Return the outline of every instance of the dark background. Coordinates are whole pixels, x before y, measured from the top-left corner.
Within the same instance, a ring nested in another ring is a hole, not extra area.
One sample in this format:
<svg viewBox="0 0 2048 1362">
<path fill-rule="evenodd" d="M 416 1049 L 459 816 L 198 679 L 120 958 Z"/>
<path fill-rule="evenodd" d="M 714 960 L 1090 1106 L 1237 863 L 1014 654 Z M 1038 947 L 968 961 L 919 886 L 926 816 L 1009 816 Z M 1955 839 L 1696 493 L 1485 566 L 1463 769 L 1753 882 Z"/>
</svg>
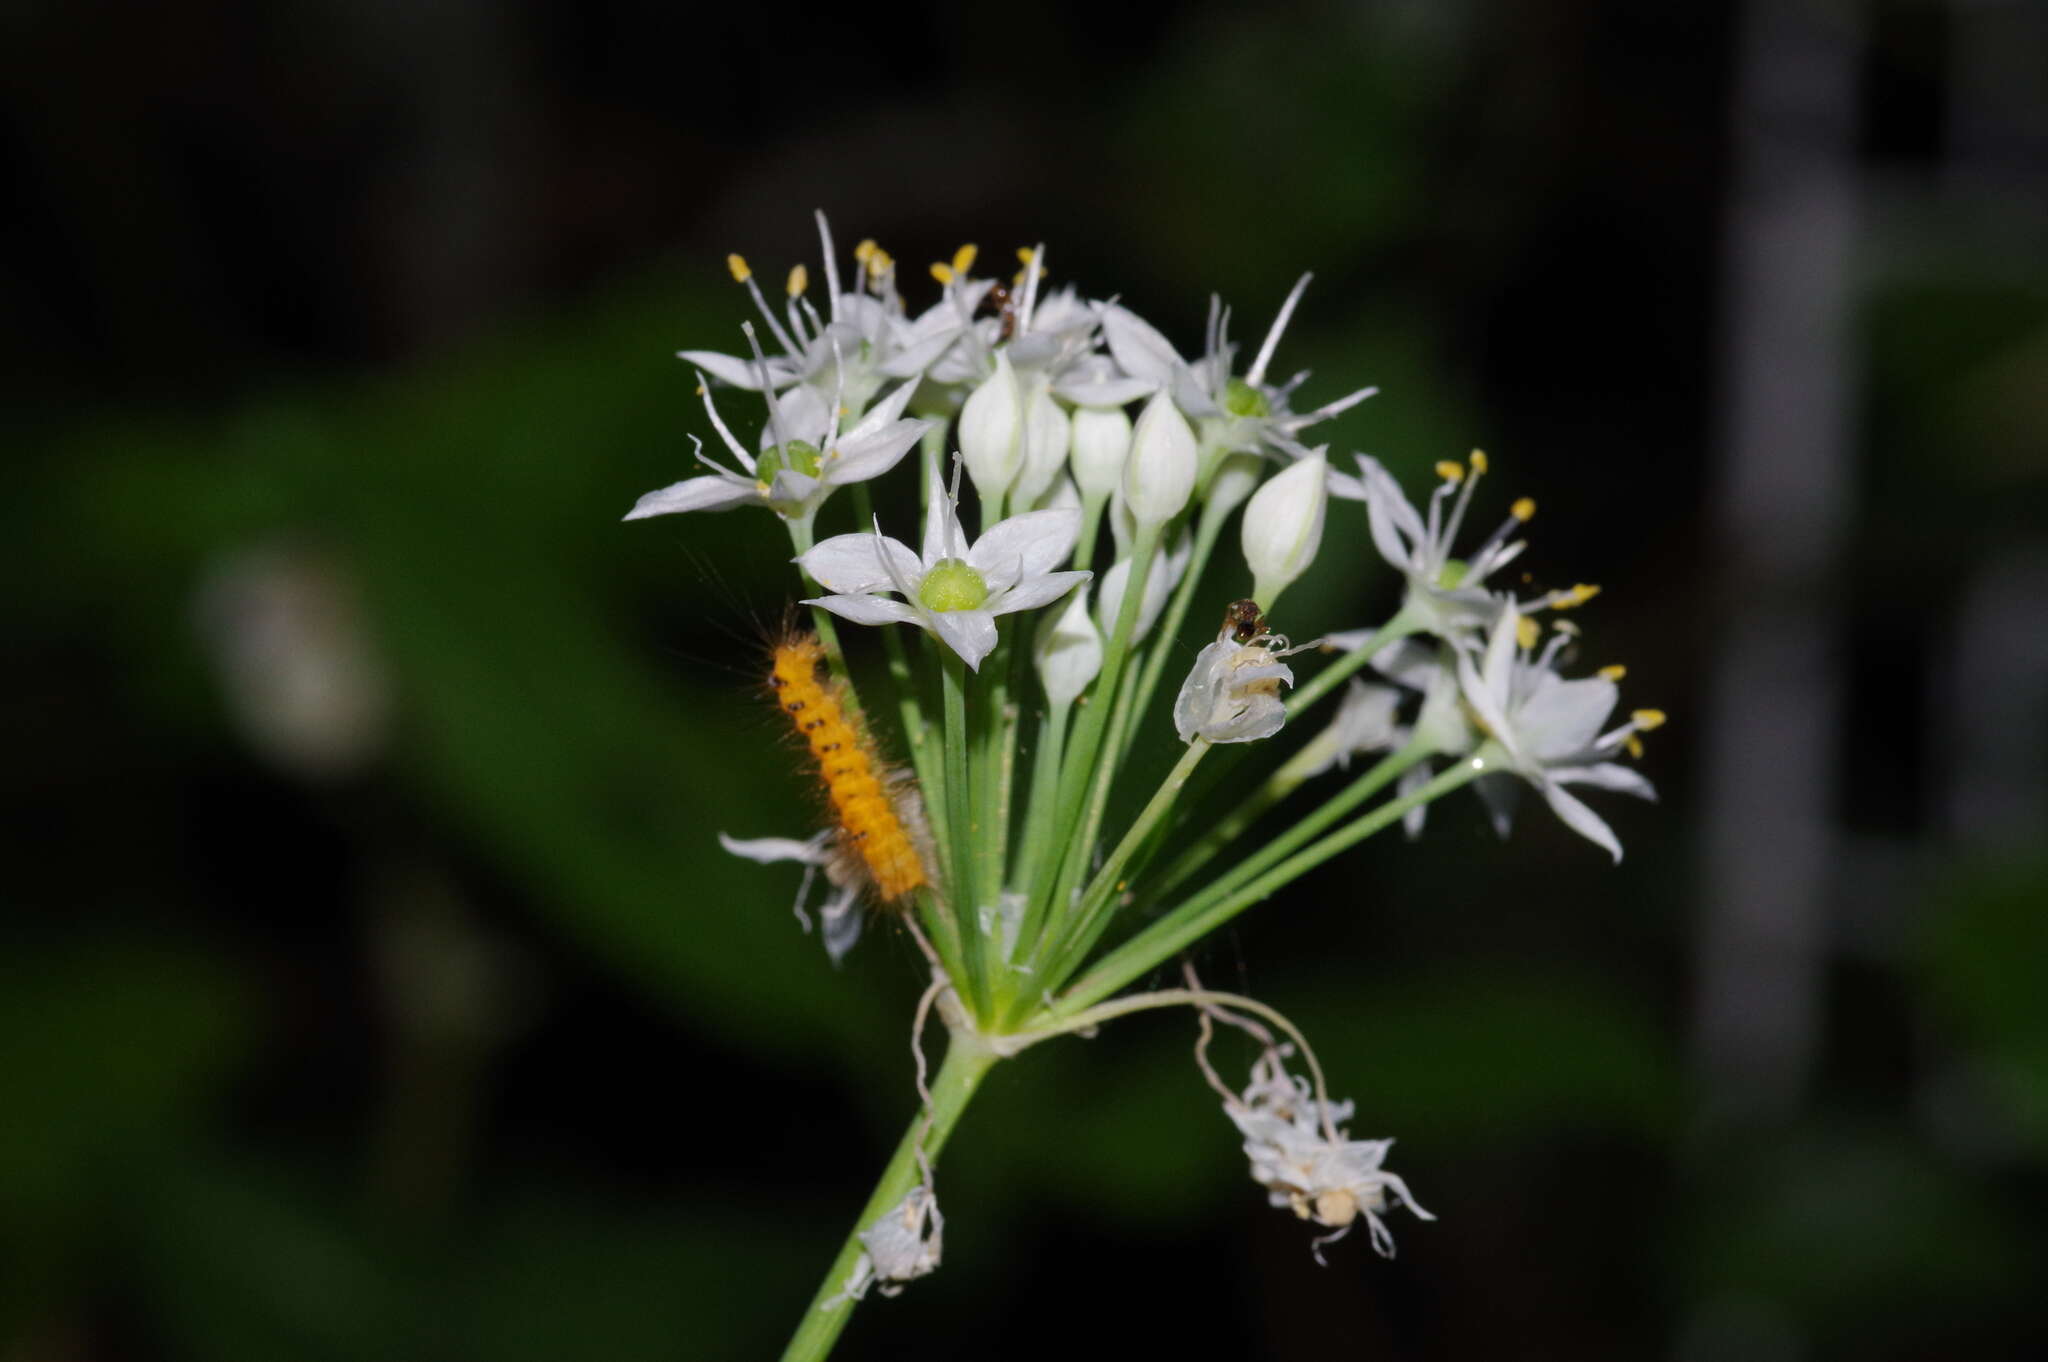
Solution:
<svg viewBox="0 0 2048 1362">
<path fill-rule="evenodd" d="M 1607 590 L 1584 614 L 1592 662 L 1627 661 L 1629 698 L 1672 713 L 1645 761 L 1662 805 L 1604 804 L 1630 852 L 1618 870 L 1533 808 L 1500 846 L 1466 798 L 1437 809 L 1420 845 L 1377 839 L 1207 943 L 1204 971 L 1292 1014 L 1439 1224 L 1396 1218 L 1396 1263 L 1346 1242 L 1318 1269 L 1301 1226 L 1265 1205 L 1172 1014 L 1136 1019 L 1002 1067 L 946 1156 L 944 1270 L 856 1317 L 844 1357 L 1896 1358 L 2017 1356 L 2044 1343 L 2048 1040 L 2048 23 L 2020 0 L 1846 4 L 1463 3 L 724 9 L 633 3 L 10 3 L 0 9 L 0 305 L 4 305 L 7 896 L 0 951 L 0 1358 L 763 1358 L 781 1345 L 912 1106 L 904 1024 L 920 984 L 907 943 L 880 931 L 836 973 L 785 912 L 795 876 L 722 856 L 712 835 L 797 832 L 807 795 L 755 690 L 755 628 L 792 594 L 775 527 L 753 512 L 618 525 L 636 495 L 681 476 L 698 416 L 676 348 L 732 348 L 744 301 L 720 262 L 738 248 L 769 277 L 814 254 L 812 208 L 907 263 L 1045 240 L 1055 276 L 1124 299 L 1193 351 L 1212 288 L 1254 338 L 1299 270 L 1318 272 L 1279 367 L 1314 366 L 1310 399 L 1381 385 L 1328 433 L 1412 478 L 1477 443 L 1494 456 L 1498 497 L 1538 497 L 1532 563 Z M 1297 636 L 1388 611 L 1395 586 L 1340 505 L 1321 561 L 1287 606 Z"/>
</svg>

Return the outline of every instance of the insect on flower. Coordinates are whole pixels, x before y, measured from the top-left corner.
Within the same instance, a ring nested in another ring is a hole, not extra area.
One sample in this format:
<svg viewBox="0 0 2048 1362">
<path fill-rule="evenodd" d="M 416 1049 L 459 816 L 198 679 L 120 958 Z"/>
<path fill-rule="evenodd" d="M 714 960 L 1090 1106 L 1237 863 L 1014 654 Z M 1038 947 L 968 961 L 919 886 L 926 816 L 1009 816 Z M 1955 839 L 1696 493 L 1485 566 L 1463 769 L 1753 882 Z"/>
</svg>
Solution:
<svg viewBox="0 0 2048 1362">
<path fill-rule="evenodd" d="M 819 676 L 826 655 L 816 634 L 794 631 L 774 645 L 768 681 L 780 705 L 805 741 L 832 808 L 834 826 L 804 842 L 786 838 L 738 839 L 720 836 L 730 853 L 762 862 L 795 860 L 809 867 L 796 902 L 797 915 L 808 924 L 804 908 L 813 874 L 821 868 L 836 891 L 823 907 L 826 947 L 835 962 L 858 940 L 861 922 L 855 903 L 864 888 L 885 906 L 898 907 L 918 888 L 928 883 L 922 846 L 928 841 L 918 794 L 906 776 L 885 766 L 870 735 L 844 703 L 837 681 Z"/>
</svg>

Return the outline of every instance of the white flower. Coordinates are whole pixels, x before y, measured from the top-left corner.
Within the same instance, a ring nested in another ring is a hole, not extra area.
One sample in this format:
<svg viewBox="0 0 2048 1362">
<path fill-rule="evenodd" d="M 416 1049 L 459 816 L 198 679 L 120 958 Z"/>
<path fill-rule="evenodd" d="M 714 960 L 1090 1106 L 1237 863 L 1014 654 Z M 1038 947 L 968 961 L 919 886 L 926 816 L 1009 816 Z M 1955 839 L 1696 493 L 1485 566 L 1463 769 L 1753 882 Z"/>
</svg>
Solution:
<svg viewBox="0 0 2048 1362">
<path fill-rule="evenodd" d="M 1654 800 L 1654 787 L 1634 770 L 1607 759 L 1630 745 L 1636 733 L 1658 727 L 1665 719 L 1659 710 L 1635 710 L 1630 721 L 1604 734 L 1600 731 L 1618 702 L 1618 689 L 1609 675 L 1565 680 L 1551 666 L 1564 635 L 1559 634 L 1538 658 L 1529 655 L 1534 633 L 1510 601 L 1505 603 L 1479 658 L 1468 648 L 1460 649 L 1457 664 L 1461 692 L 1474 717 L 1508 758 L 1509 768 L 1535 788 L 1565 824 L 1621 860 L 1622 848 L 1607 824 L 1564 786 L 1571 784 L 1591 785 Z M 1492 798 L 1497 826 L 1505 831 L 1506 811 Z"/>
<path fill-rule="evenodd" d="M 1293 684 L 1292 670 L 1278 660 L 1302 649 L 1288 649 L 1285 638 L 1262 633 L 1247 641 L 1238 640 L 1236 616 L 1228 616 L 1216 640 L 1202 649 L 1175 699 L 1174 712 L 1175 729 L 1183 742 L 1193 742 L 1197 737 L 1217 744 L 1261 740 L 1279 731 L 1286 718 L 1279 687 Z"/>
<path fill-rule="evenodd" d="M 1331 1239 L 1347 1234 L 1361 1216 L 1367 1221 L 1374 1250 L 1389 1258 L 1395 1252 L 1392 1237 L 1380 1215 L 1392 1204 L 1402 1204 L 1422 1220 L 1436 1219 L 1414 1200 L 1402 1179 L 1382 1167 L 1392 1139 L 1351 1141 L 1343 1127 L 1353 1112 L 1352 1102 L 1324 1103 L 1315 1097 L 1307 1079 L 1286 1074 L 1279 1051 L 1270 1050 L 1254 1064 L 1250 1081 L 1241 1097 L 1225 1102 L 1225 1111 L 1243 1135 L 1252 1178 L 1268 1190 L 1270 1204 L 1292 1210 L 1299 1217 L 1338 1232 Z"/>
<path fill-rule="evenodd" d="M 1318 450 L 1272 477 L 1254 494 L 1246 508 L 1241 525 L 1241 546 L 1254 578 L 1254 597 L 1269 610 L 1280 592 L 1297 579 L 1315 559 L 1323 532 L 1327 502 L 1326 461 L 1322 450 Z"/>
<path fill-rule="evenodd" d="M 1409 732 L 1398 723 L 1398 710 L 1404 694 L 1399 688 L 1354 679 L 1348 683 L 1338 709 L 1328 726 L 1303 748 L 1302 776 L 1314 776 L 1335 767 L 1347 770 L 1352 755 L 1394 749 L 1406 743 Z"/>
<path fill-rule="evenodd" d="M 714 471 L 643 495 L 623 519 L 628 521 L 694 510 L 722 510 L 745 504 L 763 504 L 789 519 L 813 514 L 834 488 L 879 477 L 897 464 L 932 422 L 901 417 L 918 380 L 907 380 L 845 433 L 839 432 L 836 408 L 790 410 L 767 392 L 772 417 L 763 437 L 772 442 L 756 460 L 724 424 L 700 373 L 699 386 L 710 421 L 740 467 L 731 470 L 704 455 L 701 442 L 692 437 L 697 459 Z"/>
<path fill-rule="evenodd" d="M 1235 348 L 1228 338 L 1229 312 L 1212 295 L 1205 354 L 1190 365 L 1163 335 L 1125 308 L 1113 303 L 1101 306 L 1103 335 L 1120 368 L 1171 393 L 1188 416 L 1202 420 L 1215 448 L 1285 458 L 1298 457 L 1301 432 L 1358 404 L 1378 392 L 1368 386 L 1310 411 L 1296 414 L 1291 407 L 1292 394 L 1309 375 L 1305 371 L 1278 385 L 1267 383 L 1267 372 L 1281 338 L 1312 276 L 1304 273 L 1284 301 L 1244 377 L 1232 376 Z M 1348 477 L 1331 472 L 1332 487 L 1339 495 L 1355 495 Z"/>
<path fill-rule="evenodd" d="M 841 854 L 830 830 L 803 841 L 785 838 L 734 839 L 721 832 L 718 840 L 728 853 L 760 863 L 795 861 L 807 867 L 793 908 L 806 933 L 812 928 L 805 906 L 815 874 L 822 869 L 835 890 L 819 911 L 824 925 L 822 937 L 829 957 L 836 965 L 858 940 L 863 924 L 857 901 L 861 880 L 848 858 Z"/>
<path fill-rule="evenodd" d="M 951 496 L 933 495 L 920 554 L 882 533 L 839 535 L 819 543 L 797 560 L 808 575 L 835 593 L 807 601 L 860 624 L 913 623 L 935 635 L 975 670 L 996 644 L 995 616 L 1049 604 L 1092 575 L 1088 572 L 1055 570 L 1071 556 L 1080 529 L 1080 511 L 1068 508 L 1033 511 L 1003 520 L 966 548 Z M 883 593 L 902 595 L 902 601 L 888 599 Z"/>
<path fill-rule="evenodd" d="M 1103 663 L 1103 640 L 1089 616 L 1086 588 L 1073 592 L 1062 611 L 1048 615 L 1039 628 L 1033 655 L 1048 699 L 1055 704 L 1071 704 L 1095 678 Z"/>
<path fill-rule="evenodd" d="M 1430 499 L 1427 520 L 1413 508 L 1390 473 L 1370 456 L 1358 455 L 1371 535 L 1382 557 L 1405 576 L 1407 584 L 1403 610 L 1420 628 L 1452 642 L 1483 630 L 1493 621 L 1499 601 L 1483 588 L 1490 576 L 1519 556 L 1527 544 L 1510 538 L 1534 513 L 1534 502 L 1526 498 L 1515 501 L 1510 516 L 1475 551 L 1460 560 L 1451 553 L 1474 489 L 1489 465 L 1483 452 L 1472 452 L 1469 477 L 1465 466 L 1450 460 L 1436 465 L 1441 481 Z M 1590 595 L 1591 587 L 1546 597 L 1544 604 L 1576 603 Z M 1457 497 L 1446 518 L 1444 506 L 1455 492 Z"/>
<path fill-rule="evenodd" d="M 876 1283 L 884 1296 L 898 1295 L 908 1282 L 933 1272 L 941 1263 L 943 1219 L 930 1186 L 923 1183 L 910 1189 L 905 1196 L 858 1236 L 864 1248 L 840 1297 L 859 1300 Z"/>
<path fill-rule="evenodd" d="M 735 254 L 727 259 L 735 280 L 744 284 L 782 353 L 759 360 L 707 351 L 682 351 L 679 356 L 699 369 L 735 387 L 779 392 L 803 383 L 821 399 L 836 393 L 851 411 L 859 411 L 888 380 L 915 378 L 942 358 L 958 342 L 964 325 L 958 306 L 949 299 L 914 321 L 907 318 L 897 289 L 894 259 L 869 240 L 856 249 L 852 289 L 843 291 L 836 253 L 825 215 L 815 214 L 821 242 L 829 322 L 819 317 L 806 298 L 808 272 L 800 265 L 789 273 L 783 318 L 779 321 L 760 290 L 745 259 Z"/>
</svg>

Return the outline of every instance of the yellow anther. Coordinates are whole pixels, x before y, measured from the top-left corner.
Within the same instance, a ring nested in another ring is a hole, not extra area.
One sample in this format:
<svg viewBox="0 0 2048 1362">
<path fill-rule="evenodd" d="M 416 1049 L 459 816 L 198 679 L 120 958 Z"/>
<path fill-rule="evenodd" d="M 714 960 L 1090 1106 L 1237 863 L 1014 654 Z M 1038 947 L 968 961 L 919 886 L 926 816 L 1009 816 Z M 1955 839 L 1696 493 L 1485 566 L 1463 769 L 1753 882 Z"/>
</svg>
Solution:
<svg viewBox="0 0 2048 1362">
<path fill-rule="evenodd" d="M 743 283 L 749 280 L 751 276 L 751 269 L 743 256 L 737 253 L 729 253 L 726 259 L 726 263 L 734 281 Z"/>
<path fill-rule="evenodd" d="M 888 274 L 894 266 L 893 258 L 884 250 L 876 246 L 869 253 L 865 263 L 871 277 L 878 280 Z"/>
<path fill-rule="evenodd" d="M 1645 732 L 1654 730 L 1666 722 L 1667 716 L 1664 711 L 1653 709 L 1641 709 L 1632 712 L 1630 718 L 1638 729 Z"/>
<path fill-rule="evenodd" d="M 1013 275 L 1012 280 L 1012 286 L 1020 289 L 1026 284 L 1027 278 L 1027 271 L 1020 270 Z"/>
<path fill-rule="evenodd" d="M 1585 604 L 1597 595 L 1601 589 L 1598 585 L 1588 584 L 1577 584 L 1553 604 L 1553 609 L 1569 609 Z"/>
<path fill-rule="evenodd" d="M 1569 619 L 1562 618 L 1552 621 L 1553 631 L 1575 638 L 1582 633 L 1581 629 Z"/>
<path fill-rule="evenodd" d="M 705 387 L 701 382 L 695 386 L 695 395 L 701 398 L 707 393 Z"/>
<path fill-rule="evenodd" d="M 877 244 L 872 238 L 861 240 L 855 247 L 853 252 L 855 260 L 865 266 L 869 259 L 878 249 Z"/>
<path fill-rule="evenodd" d="M 954 273 L 964 276 L 969 273 L 978 255 L 978 247 L 970 243 L 961 246 L 952 256 L 951 267 Z"/>
<path fill-rule="evenodd" d="M 1632 758 L 1640 759 L 1645 751 L 1642 742 L 1633 734 L 1629 734 L 1624 741 L 1624 748 Z"/>
<path fill-rule="evenodd" d="M 1445 460 L 1438 462 L 1435 466 L 1435 471 L 1438 476 L 1447 482 L 1456 483 L 1462 481 L 1464 474 L 1464 467 L 1456 461 Z"/>
<path fill-rule="evenodd" d="M 1511 507 L 1511 515 L 1518 521 L 1526 522 L 1533 518 L 1536 511 L 1536 503 L 1534 499 L 1526 496 L 1516 500 Z"/>
<path fill-rule="evenodd" d="M 1603 679 L 1613 682 L 1618 682 L 1626 676 L 1626 666 L 1619 664 L 1612 664 L 1598 668 L 1597 675 Z"/>
<path fill-rule="evenodd" d="M 1469 459 L 1474 476 L 1486 474 L 1489 468 L 1488 458 L 1483 450 L 1475 449 L 1470 452 Z"/>
<path fill-rule="evenodd" d="M 1516 620 L 1516 635 L 1518 646 L 1524 650 L 1533 649 L 1540 635 L 1540 626 L 1536 620 L 1523 615 Z"/>
<path fill-rule="evenodd" d="M 944 262 L 934 262 L 930 267 L 931 276 L 942 285 L 949 285 L 955 277 L 955 272 L 951 266 Z"/>
<path fill-rule="evenodd" d="M 789 297 L 794 298 L 801 296 L 806 290 L 808 285 L 808 274 L 806 266 L 800 263 L 791 268 L 787 279 L 786 290 Z"/>
</svg>

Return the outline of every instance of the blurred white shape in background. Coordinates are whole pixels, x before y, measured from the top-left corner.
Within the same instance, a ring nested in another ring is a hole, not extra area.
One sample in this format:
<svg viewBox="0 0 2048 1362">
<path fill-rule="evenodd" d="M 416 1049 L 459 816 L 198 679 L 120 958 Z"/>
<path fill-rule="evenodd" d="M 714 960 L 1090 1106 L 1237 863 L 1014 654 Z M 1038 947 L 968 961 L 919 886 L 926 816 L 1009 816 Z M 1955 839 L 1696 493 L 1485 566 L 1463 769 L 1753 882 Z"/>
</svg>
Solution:
<svg viewBox="0 0 2048 1362">
<path fill-rule="evenodd" d="M 195 596 L 195 621 L 238 728 L 264 759 L 294 776 L 321 783 L 349 778 L 373 763 L 386 746 L 392 715 L 392 687 L 388 669 L 372 639 L 353 579 L 345 565 L 328 552 L 302 543 L 276 541 L 224 552 L 212 563 Z"/>
</svg>

